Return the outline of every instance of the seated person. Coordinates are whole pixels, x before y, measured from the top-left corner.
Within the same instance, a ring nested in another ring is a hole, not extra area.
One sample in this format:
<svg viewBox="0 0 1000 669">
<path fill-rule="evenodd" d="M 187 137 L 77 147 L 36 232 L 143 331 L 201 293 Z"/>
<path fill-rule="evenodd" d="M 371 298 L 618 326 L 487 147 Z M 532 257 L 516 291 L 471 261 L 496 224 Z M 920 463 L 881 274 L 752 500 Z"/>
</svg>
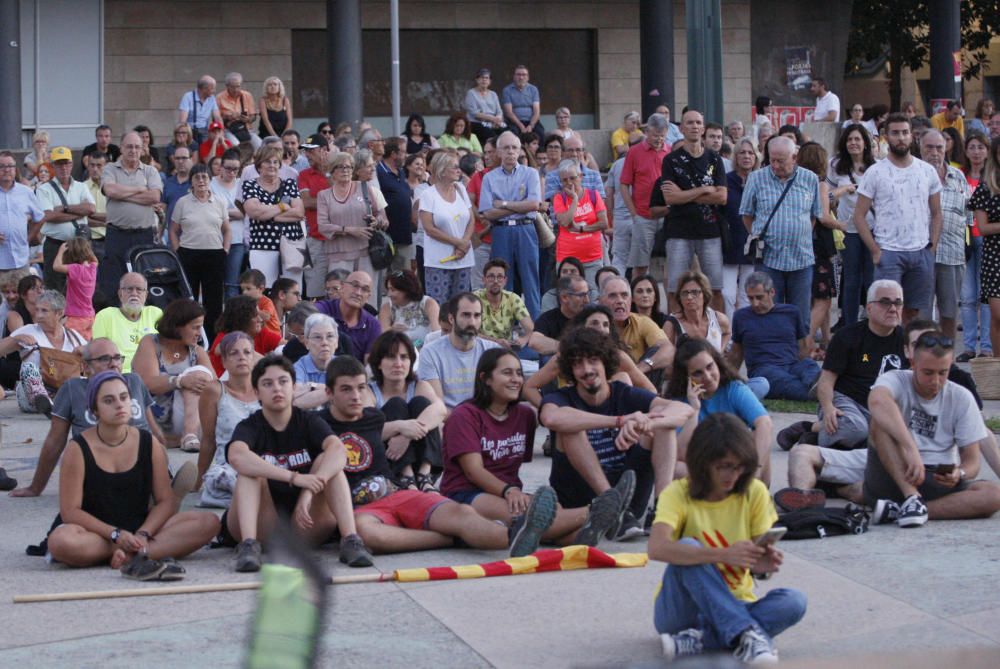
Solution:
<svg viewBox="0 0 1000 669">
<path fill-rule="evenodd" d="M 217 333 L 209 349 L 211 365 L 217 375 L 221 376 L 225 370 L 217 350 L 218 344 L 227 333 L 241 331 L 253 338 L 255 350 L 261 357 L 273 351 L 281 342 L 281 336 L 263 326 L 266 316 L 259 308 L 259 301 L 248 295 L 237 295 L 226 300 L 223 311 L 218 320 L 215 327 Z"/>
<path fill-rule="evenodd" d="M 382 300 L 379 312 L 379 319 L 383 333 L 391 329 L 404 333 L 411 339 L 415 348 L 421 349 L 428 334 L 439 328 L 439 306 L 435 300 L 429 296 L 425 295 L 419 279 L 415 273 L 409 270 L 398 270 L 388 274 L 385 280 L 386 295 Z"/>
<path fill-rule="evenodd" d="M 286 343 L 276 348 L 275 352 L 280 353 L 294 363 L 308 353 L 303 339 L 305 322 L 310 315 L 319 312 L 312 302 L 303 301 L 296 305 L 287 315 L 285 321 L 285 329 Z"/>
<path fill-rule="evenodd" d="M 750 664 L 778 662 L 773 638 L 802 619 L 806 609 L 806 597 L 799 591 L 781 588 L 771 589 L 761 600 L 756 599 L 752 574 L 776 573 L 783 562 L 783 553 L 772 545 L 765 548 L 753 543 L 778 520 L 766 486 L 752 474 L 758 469 L 757 450 L 741 419 L 724 413 L 713 414 L 697 426 L 690 443 L 687 476 L 670 484 L 659 496 L 648 548 L 649 558 L 667 563 L 654 604 L 654 626 L 660 634 L 664 655 L 669 659 L 710 651 L 731 650 L 737 659 Z"/>
<path fill-rule="evenodd" d="M 658 283 L 652 274 L 647 274 L 635 276 L 629 281 L 632 294 L 632 311 L 650 318 L 659 327 L 663 328 L 666 323 L 668 316 L 660 308 L 660 292 Z M 676 345 L 676 339 L 672 342 Z"/>
<path fill-rule="evenodd" d="M 477 369 L 473 399 L 459 405 L 445 427 L 444 453 L 445 461 L 442 489 L 449 498 L 472 506 L 480 515 L 512 527 L 518 527 L 533 498 L 525 492 L 519 473 L 521 464 L 532 459 L 537 418 L 533 409 L 519 400 L 524 382 L 521 361 L 511 350 L 499 348 L 484 352 Z M 581 544 L 595 547 L 606 533 L 613 532 L 632 499 L 625 499 L 617 489 L 611 488 L 596 497 L 588 508 L 567 509 L 557 505 L 554 521 L 541 538 L 559 545 Z"/>
<path fill-rule="evenodd" d="M 738 370 L 746 359 L 748 377 L 764 377 L 770 385 L 766 397 L 779 399 L 808 400 L 815 398 L 815 386 L 821 369 L 810 357 L 808 323 L 803 323 L 799 310 L 791 304 L 775 304 L 773 280 L 764 272 L 753 272 L 746 280 L 745 289 L 750 306 L 738 310 L 733 314 L 732 342 L 728 360 Z"/>
<path fill-rule="evenodd" d="M 133 361 L 133 369 L 154 398 L 153 414 L 169 447 L 178 445 L 187 452 L 197 452 L 201 449 L 198 431 L 200 426 L 199 409 L 199 395 L 215 377 L 207 352 L 197 344 L 202 329 L 205 311 L 200 304 L 192 300 L 181 298 L 169 303 L 156 327 L 157 333 L 142 337 Z"/>
<path fill-rule="evenodd" d="M 874 509 L 872 519 L 875 523 L 895 522 L 901 527 L 916 527 L 925 524 L 929 517 L 938 520 L 989 517 L 1000 508 L 1000 484 L 976 480 L 980 466 L 980 442 L 988 438 L 988 432 L 971 393 L 947 378 L 953 359 L 953 340 L 939 331 L 922 333 L 914 342 L 912 370 L 892 370 L 878 378 L 870 394 L 871 429 L 863 489 L 865 502 Z"/>
<path fill-rule="evenodd" d="M 687 339 L 678 346 L 674 361 L 674 367 L 666 393 L 667 397 L 687 402 L 695 411 L 682 428 L 678 436 L 678 471 L 686 464 L 689 444 L 698 424 L 711 415 L 719 413 L 735 414 L 752 432 L 759 468 L 753 473 L 767 486 L 770 482 L 770 454 L 773 432 L 772 421 L 767 411 L 733 368 L 729 365 L 716 347 L 704 339 Z M 680 470 L 677 477 L 681 477 L 685 474 Z"/>
<path fill-rule="evenodd" d="M 731 334 L 730 323 L 725 314 L 712 309 L 709 305 L 713 293 L 708 277 L 698 271 L 686 271 L 677 279 L 676 298 L 681 308 L 667 317 L 663 326 L 664 331 L 676 347 L 682 338 L 686 337 L 706 340 L 722 353 L 728 349 Z"/>
<path fill-rule="evenodd" d="M 131 427 L 132 403 L 127 380 L 111 369 L 93 376 L 87 385 L 88 406 L 98 423 L 71 440 L 62 459 L 60 475 L 60 516 L 48 539 L 48 548 L 54 560 L 77 568 L 107 563 L 126 577 L 139 580 L 178 580 L 186 571 L 172 559 L 188 555 L 207 544 L 219 530 L 219 521 L 213 513 L 192 511 L 178 513 L 169 478 L 166 453 L 148 432 Z"/>
<path fill-rule="evenodd" d="M 236 483 L 237 473 L 226 461 L 225 446 L 229 443 L 236 425 L 261 408 L 251 381 L 251 372 L 259 355 L 254 351 L 252 338 L 241 330 L 225 334 L 217 347 L 226 373 L 226 379 L 209 383 L 200 395 L 199 410 L 202 430 L 201 449 L 199 453 L 197 467 L 197 480 L 201 490 L 201 506 L 228 508 Z"/>
<path fill-rule="evenodd" d="M 547 486 L 538 491 L 527 511 L 523 525 L 513 531 L 478 514 L 470 505 L 455 503 L 436 492 L 397 488 L 390 482 L 391 474 L 382 439 L 385 418 L 381 411 L 364 405 L 370 397 L 367 377 L 361 362 L 345 356 L 334 360 L 327 369 L 327 386 L 331 399 L 327 410 L 321 414 L 335 434 L 341 435 L 348 453 L 345 469 L 354 503 L 358 529 L 365 542 L 376 553 L 404 552 L 454 546 L 457 539 L 469 546 L 482 549 L 508 548 L 513 557 L 529 555 L 537 549 L 540 539 L 550 527 L 556 514 L 555 493 Z"/>
<path fill-rule="evenodd" d="M 17 288 L 20 281 L 28 276 L 28 269 L 0 270 L 0 318 L 0 339 L 4 338 L 17 327 L 9 328 L 7 322 L 12 321 L 19 327 L 26 323 L 21 314 L 27 314 L 27 323 L 33 322 L 33 318 L 20 298 Z M 0 358 L 0 386 L 13 391 L 19 378 L 21 364 L 20 353 L 16 351 Z M 31 294 L 37 294 L 41 291 L 31 290 Z M 33 279 L 31 285 L 36 284 Z"/>
<path fill-rule="evenodd" d="M 294 372 L 290 363 L 280 355 L 270 354 L 257 362 L 251 373 L 251 381 L 262 408 L 236 425 L 226 449 L 226 459 L 238 475 L 230 507 L 222 516 L 221 543 L 235 546 L 235 571 L 256 573 L 261 567 L 261 540 L 266 541 L 277 514 L 289 517 L 293 528 L 313 544 L 320 545 L 330 540 L 335 529 L 340 531 L 340 561 L 352 567 L 372 566 L 371 556 L 356 530 L 349 484 L 343 472 L 347 463 L 347 450 L 318 414 L 293 407 Z"/>
<path fill-rule="evenodd" d="M 694 411 L 690 406 L 657 397 L 654 392 L 609 380 L 618 370 L 618 360 L 611 337 L 587 327 L 577 327 L 565 334 L 560 342 L 558 365 L 562 376 L 575 384 L 546 395 L 542 401 L 540 421 L 558 436 L 549 480 L 563 506 L 571 509 L 590 505 L 594 497 L 627 481 L 626 471 L 634 471 L 635 493 L 619 528 L 617 539 L 633 538 L 643 534 L 639 519 L 644 513 L 655 483 L 657 494 L 673 479 L 676 460 L 676 429 L 685 423 Z"/>
<path fill-rule="evenodd" d="M 263 315 L 262 320 L 262 325 L 264 329 L 281 336 L 281 327 L 276 308 L 272 300 L 265 295 L 266 283 L 266 277 L 260 270 L 250 269 L 239 276 L 240 294 L 253 298 L 256 302 L 258 308 Z"/>
<path fill-rule="evenodd" d="M 386 454 L 395 480 L 401 487 L 436 492 L 433 470 L 442 468 L 441 426 L 447 414 L 447 408 L 428 382 L 417 379 L 415 371 L 417 357 L 416 348 L 405 333 L 389 330 L 380 335 L 373 344 L 369 359 L 371 371 L 370 389 L 374 399 L 374 407 L 380 410 L 385 417 L 382 438 L 386 446 Z"/>
<path fill-rule="evenodd" d="M 372 343 L 382 331 L 378 318 L 367 311 L 365 307 L 373 289 L 372 277 L 363 271 L 355 271 L 348 275 L 341 285 L 340 298 L 331 300 L 323 300 L 316 302 L 317 309 L 322 313 L 332 316 L 336 320 L 341 337 L 350 340 L 353 354 L 359 361 L 366 362 Z"/>
<path fill-rule="evenodd" d="M 123 358 L 113 341 L 105 338 L 97 338 L 81 347 L 83 378 L 72 378 L 65 381 L 56 394 L 54 401 L 50 426 L 41 450 L 33 479 L 28 487 L 12 491 L 12 497 L 35 497 L 43 492 L 66 446 L 68 437 L 75 437 L 96 424 L 96 418 L 89 408 L 87 401 L 87 379 L 107 370 L 121 373 Z M 152 413 L 153 399 L 139 377 L 131 372 L 123 375 L 128 386 L 132 404 L 129 424 L 138 429 L 151 432 L 155 440 L 162 443 L 162 435 Z"/>
<path fill-rule="evenodd" d="M 294 365 L 295 379 L 295 388 L 294 405 L 299 408 L 311 410 L 317 409 L 325 405 L 328 399 L 325 390 L 325 371 L 329 362 L 334 356 L 338 345 L 339 335 L 337 323 L 332 317 L 321 313 L 315 313 L 306 320 L 304 330 L 304 338 L 308 354 L 299 358 Z"/>
<path fill-rule="evenodd" d="M 559 299 L 558 306 L 541 314 L 535 324 L 534 330 L 529 337 L 528 346 L 542 355 L 552 355 L 557 351 L 559 339 L 571 320 L 588 305 L 589 297 L 589 289 L 585 279 L 580 275 L 560 277 L 554 290 L 558 291 Z"/>
<path fill-rule="evenodd" d="M 611 310 L 616 328 L 628 354 L 644 374 L 648 374 L 654 370 L 666 370 L 671 367 L 674 351 L 674 347 L 663 330 L 657 326 L 651 319 L 631 311 L 631 288 L 625 279 L 618 277 L 609 277 L 601 285 L 599 303 Z"/>
<path fill-rule="evenodd" d="M 280 326 L 280 334 L 285 338 L 285 326 L 288 313 L 301 302 L 301 297 L 302 293 L 300 285 L 295 281 L 289 278 L 281 277 L 273 283 L 269 292 L 270 298 L 275 308 L 276 319 Z"/>
<path fill-rule="evenodd" d="M 543 314 L 560 306 L 560 302 L 558 288 L 558 280 L 567 277 L 579 277 L 584 278 L 584 274 L 583 263 L 573 256 L 568 256 L 558 263 L 556 281 L 557 279 L 557 285 L 545 292 L 542 296 L 540 309 Z M 598 298 L 598 293 L 596 289 L 591 289 L 588 283 L 588 297 L 585 303 L 594 301 Z"/>
<path fill-rule="evenodd" d="M 142 337 L 155 332 L 155 327 L 163 313 L 159 307 L 145 304 L 148 296 L 147 281 L 142 274 L 135 272 L 128 272 L 120 278 L 118 292 L 119 307 L 108 307 L 99 311 L 96 315 L 92 329 L 93 338 L 108 338 L 114 342 L 125 358 L 122 368 L 124 372 L 130 372 L 132 360 Z"/>
<path fill-rule="evenodd" d="M 533 322 L 521 297 L 510 291 L 505 290 L 509 269 L 508 263 L 501 258 L 493 258 L 486 263 L 483 270 L 484 288 L 473 292 L 483 302 L 482 324 L 480 330 L 480 337 L 502 345 L 513 344 L 525 346 L 534 328 Z M 519 326 L 521 333 L 516 332 Z"/>
</svg>

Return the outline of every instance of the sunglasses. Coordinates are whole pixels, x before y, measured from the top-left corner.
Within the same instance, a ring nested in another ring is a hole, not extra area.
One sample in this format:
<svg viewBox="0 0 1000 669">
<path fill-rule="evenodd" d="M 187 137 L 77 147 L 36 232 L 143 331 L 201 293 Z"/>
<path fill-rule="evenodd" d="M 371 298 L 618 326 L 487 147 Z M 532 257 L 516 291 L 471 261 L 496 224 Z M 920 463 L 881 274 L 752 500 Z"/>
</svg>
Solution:
<svg viewBox="0 0 1000 669">
<path fill-rule="evenodd" d="M 938 335 L 931 333 L 922 333 L 914 343 L 914 347 L 927 348 L 939 347 L 949 349 L 953 348 L 954 344 L 953 338 L 942 335 Z"/>
</svg>

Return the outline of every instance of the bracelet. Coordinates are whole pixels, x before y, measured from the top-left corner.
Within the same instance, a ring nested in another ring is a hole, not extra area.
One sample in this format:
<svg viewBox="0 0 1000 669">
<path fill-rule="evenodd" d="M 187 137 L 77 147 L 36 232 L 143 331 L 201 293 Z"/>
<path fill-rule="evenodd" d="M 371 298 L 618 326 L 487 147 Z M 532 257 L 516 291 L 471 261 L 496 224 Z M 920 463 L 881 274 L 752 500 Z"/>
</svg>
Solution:
<svg viewBox="0 0 1000 669">
<path fill-rule="evenodd" d="M 180 388 L 179 383 L 179 379 L 178 375 L 172 375 L 168 377 L 168 382 L 171 388 L 177 389 Z"/>
<path fill-rule="evenodd" d="M 281 212 L 285 212 L 288 208 L 283 202 L 279 202 L 278 205 L 280 213 Z"/>
<path fill-rule="evenodd" d="M 508 484 L 504 486 L 500 497 L 506 498 L 506 493 L 511 489 L 516 489 L 521 490 L 520 486 L 513 484 Z"/>
<path fill-rule="evenodd" d="M 620 430 L 623 426 L 624 422 L 624 416 L 617 416 L 616 419 L 616 429 Z"/>
</svg>

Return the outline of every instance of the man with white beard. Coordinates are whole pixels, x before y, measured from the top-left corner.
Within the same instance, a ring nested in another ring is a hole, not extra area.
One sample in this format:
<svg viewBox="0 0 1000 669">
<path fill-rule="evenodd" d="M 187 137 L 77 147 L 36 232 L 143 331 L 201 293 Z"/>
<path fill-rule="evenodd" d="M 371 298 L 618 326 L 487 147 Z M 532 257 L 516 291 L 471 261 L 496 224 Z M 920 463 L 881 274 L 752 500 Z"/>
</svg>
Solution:
<svg viewBox="0 0 1000 669">
<path fill-rule="evenodd" d="M 119 282 L 118 297 L 121 307 L 107 307 L 96 314 L 92 330 L 93 338 L 108 338 L 116 344 L 124 358 L 122 369 L 126 373 L 131 371 L 131 361 L 142 337 L 155 332 L 155 325 L 162 315 L 162 310 L 158 307 L 145 304 L 148 294 L 146 278 L 140 273 L 130 272 L 123 275 Z"/>
</svg>

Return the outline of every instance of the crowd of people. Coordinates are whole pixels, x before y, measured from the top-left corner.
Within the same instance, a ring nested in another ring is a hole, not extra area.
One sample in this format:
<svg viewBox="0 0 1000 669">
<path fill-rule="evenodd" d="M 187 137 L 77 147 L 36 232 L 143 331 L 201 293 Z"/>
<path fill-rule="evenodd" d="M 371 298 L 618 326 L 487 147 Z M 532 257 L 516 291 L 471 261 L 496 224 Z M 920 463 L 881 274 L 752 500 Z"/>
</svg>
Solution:
<svg viewBox="0 0 1000 669">
<path fill-rule="evenodd" d="M 16 498 L 41 495 L 59 463 L 59 514 L 41 552 L 70 567 L 108 564 L 139 580 L 177 580 L 185 575 L 179 559 L 209 543 L 233 548 L 236 571 L 256 571 L 278 514 L 317 547 L 338 538 L 340 560 L 353 567 L 371 566 L 374 554 L 464 545 L 528 556 L 542 543 L 565 545 L 649 537 L 649 556 L 668 563 L 655 604 L 655 624 L 668 657 L 725 649 L 752 663 L 776 659 L 773 638 L 805 615 L 805 596 L 782 588 L 756 601 L 752 578 L 780 568 L 781 550 L 754 542 L 774 525 L 777 511 L 819 507 L 835 496 L 870 507 L 875 522 L 914 528 L 931 519 L 986 517 L 1000 509 L 1000 486 L 977 479 L 981 458 L 1000 473 L 1000 452 L 979 411 L 975 383 L 953 363 L 989 355 L 1000 342 L 1000 144 L 1000 116 L 986 100 L 965 125 L 959 100 L 930 119 L 853 105 L 832 156 L 792 125 L 773 130 L 769 98 L 758 98 L 753 123 L 716 124 L 685 108 L 677 126 L 664 106 L 645 121 L 632 111 L 611 137 L 612 165 L 598 166 L 563 106 L 550 133 L 540 124 L 540 94 L 520 65 L 499 96 L 485 67 L 438 138 L 413 113 L 400 137 L 384 137 L 371 125 L 324 124 L 301 136 L 281 79 L 268 78 L 257 101 L 231 72 L 221 93 L 207 74 L 180 98 L 173 142 L 159 148 L 145 126 L 129 130 L 113 145 L 111 127 L 99 126 L 76 171 L 72 152 L 40 131 L 24 164 L 0 151 L 0 327 L 0 383 L 15 392 L 19 410 L 51 417 L 32 482 L 21 488 L 3 472 L 0 484 Z M 159 244 L 174 251 L 193 295 L 155 305 L 144 273 L 127 271 L 133 247 Z M 818 417 L 774 433 L 765 398 L 818 401 Z M 542 452 L 553 459 L 548 485 L 526 491 L 519 470 L 532 459 L 538 426 L 550 432 Z M 840 100 L 816 77 L 814 120 L 840 124 Z M 774 442 L 789 452 L 788 487 L 770 494 Z M 171 473 L 164 448 L 198 454 Z M 224 512 L 180 511 L 186 493 L 198 490 L 200 505 Z M 954 356 L 957 323 L 962 322 L 964 353 Z"/>
</svg>

